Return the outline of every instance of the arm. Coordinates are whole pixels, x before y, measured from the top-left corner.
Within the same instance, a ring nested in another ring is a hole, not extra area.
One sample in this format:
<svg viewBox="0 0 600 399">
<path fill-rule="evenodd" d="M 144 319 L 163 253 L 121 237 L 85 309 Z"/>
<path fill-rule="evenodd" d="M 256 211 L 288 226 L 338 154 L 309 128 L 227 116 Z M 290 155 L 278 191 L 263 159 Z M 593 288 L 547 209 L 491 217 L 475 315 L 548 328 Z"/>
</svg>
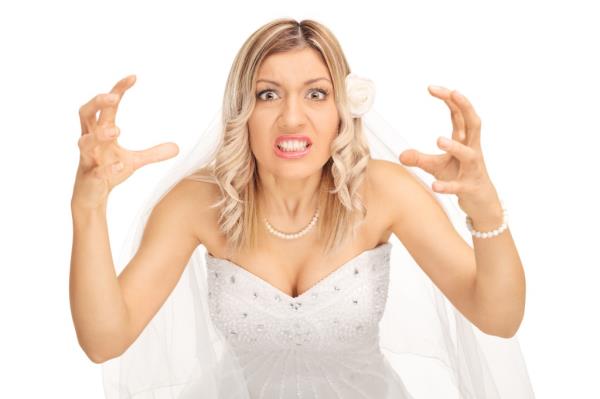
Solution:
<svg viewBox="0 0 600 399">
<path fill-rule="evenodd" d="M 135 82 L 135 75 L 130 75 L 116 83 L 109 93 L 96 95 L 79 109 L 81 135 L 77 142 L 80 152 L 80 157 L 71 202 L 73 222 L 73 238 L 70 271 L 69 292 L 72 315 L 79 343 L 92 361 L 99 362 L 114 351 L 115 346 L 122 347 L 126 336 L 129 313 L 124 294 L 115 272 L 110 248 L 106 216 L 106 206 L 110 191 L 144 165 L 162 161 L 178 154 L 178 146 L 173 143 L 164 143 L 142 151 L 132 151 L 121 147 L 117 141 L 120 130 L 115 124 L 117 109 L 124 94 Z M 174 211 L 164 211 L 160 214 L 173 215 Z"/>
<path fill-rule="evenodd" d="M 443 209 L 423 184 L 401 165 L 386 161 L 380 161 L 375 171 L 377 189 L 388 205 L 390 212 L 390 229 L 404 245 L 415 260 L 432 281 L 461 313 L 484 333 L 504 337 L 510 337 L 514 334 L 522 318 L 524 291 L 520 263 L 514 263 L 514 253 L 503 247 L 511 236 L 499 237 L 492 239 L 475 239 L 475 252 L 462 238 L 454 228 Z M 474 219 L 474 227 L 483 229 L 483 219 Z"/>
<path fill-rule="evenodd" d="M 117 278 L 110 251 L 105 213 L 100 211 L 90 216 L 82 217 L 80 212 L 74 212 L 75 223 L 71 269 L 71 302 L 73 317 L 80 344 L 90 359 L 96 363 L 100 363 L 120 355 L 133 343 L 162 305 L 177 283 L 194 250 L 202 242 L 194 230 L 198 223 L 198 211 L 207 195 L 203 195 L 202 183 L 185 180 L 179 183 L 159 201 L 149 217 L 137 252 Z"/>
<path fill-rule="evenodd" d="M 70 270 L 69 292 L 72 316 L 79 344 L 90 359 L 95 362 L 99 362 L 103 354 L 108 352 L 116 340 L 120 339 L 121 331 L 127 320 L 127 312 L 113 264 L 109 241 L 106 217 L 106 205 L 95 209 L 85 208 L 80 208 L 77 204 L 72 202 L 73 236 Z"/>
<path fill-rule="evenodd" d="M 474 300 L 478 305 L 479 316 L 484 324 L 495 325 L 499 336 L 510 338 L 516 334 L 524 316 L 526 289 L 524 270 L 509 228 L 494 238 L 485 239 L 473 237 L 474 248 L 477 270 L 473 296 Z M 498 228 L 502 223 L 502 210 L 499 198 L 490 198 L 490 206 L 485 208 L 483 213 L 473 218 L 473 228 L 478 231 L 488 231 Z"/>
</svg>

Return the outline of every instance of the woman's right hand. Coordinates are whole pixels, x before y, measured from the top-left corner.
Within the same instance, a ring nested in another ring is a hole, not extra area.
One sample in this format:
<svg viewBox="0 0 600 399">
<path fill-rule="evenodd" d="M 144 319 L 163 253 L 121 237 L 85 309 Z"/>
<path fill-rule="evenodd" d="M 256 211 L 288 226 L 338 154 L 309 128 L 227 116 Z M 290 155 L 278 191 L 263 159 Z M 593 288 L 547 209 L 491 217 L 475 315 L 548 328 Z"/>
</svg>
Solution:
<svg viewBox="0 0 600 399">
<path fill-rule="evenodd" d="M 114 187 L 126 179 L 135 171 L 144 165 L 169 159 L 177 155 L 180 150 L 175 143 L 163 143 L 141 151 L 131 151 L 123 148 L 116 142 L 121 130 L 115 125 L 116 112 L 123 95 L 136 81 L 135 75 L 131 75 L 116 83 L 109 94 L 98 94 L 81 107 L 79 111 L 82 132 L 77 144 L 80 150 L 80 159 L 75 182 L 72 200 L 72 205 L 81 208 L 97 208 L 105 205 L 109 194 Z M 96 117 L 99 110 L 100 116 Z"/>
</svg>

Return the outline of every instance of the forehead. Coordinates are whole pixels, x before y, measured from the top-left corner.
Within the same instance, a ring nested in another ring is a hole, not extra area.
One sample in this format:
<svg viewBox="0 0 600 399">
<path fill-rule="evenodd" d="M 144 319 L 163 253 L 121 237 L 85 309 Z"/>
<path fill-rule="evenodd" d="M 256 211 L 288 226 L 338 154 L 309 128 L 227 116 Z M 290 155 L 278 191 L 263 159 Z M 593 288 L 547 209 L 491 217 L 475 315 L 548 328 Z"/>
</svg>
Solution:
<svg viewBox="0 0 600 399">
<path fill-rule="evenodd" d="M 271 55 L 264 59 L 257 72 L 257 79 L 269 79 L 277 81 L 283 84 L 287 83 L 292 84 L 303 82 L 308 79 L 322 76 L 331 79 L 328 69 L 320 55 L 316 50 L 309 48 L 299 49 Z"/>
</svg>

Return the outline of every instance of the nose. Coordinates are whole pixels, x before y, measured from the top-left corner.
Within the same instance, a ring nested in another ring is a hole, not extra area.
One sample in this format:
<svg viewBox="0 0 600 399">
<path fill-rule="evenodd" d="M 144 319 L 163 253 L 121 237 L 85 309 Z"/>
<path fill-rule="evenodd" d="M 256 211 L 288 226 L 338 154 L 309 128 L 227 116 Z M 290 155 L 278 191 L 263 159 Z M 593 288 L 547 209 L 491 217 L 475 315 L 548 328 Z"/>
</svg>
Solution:
<svg viewBox="0 0 600 399">
<path fill-rule="evenodd" d="M 301 100 L 294 96 L 290 96 L 282 103 L 284 103 L 279 120 L 281 127 L 290 128 L 294 128 L 303 124 L 304 124 L 305 118 L 304 106 Z"/>
</svg>

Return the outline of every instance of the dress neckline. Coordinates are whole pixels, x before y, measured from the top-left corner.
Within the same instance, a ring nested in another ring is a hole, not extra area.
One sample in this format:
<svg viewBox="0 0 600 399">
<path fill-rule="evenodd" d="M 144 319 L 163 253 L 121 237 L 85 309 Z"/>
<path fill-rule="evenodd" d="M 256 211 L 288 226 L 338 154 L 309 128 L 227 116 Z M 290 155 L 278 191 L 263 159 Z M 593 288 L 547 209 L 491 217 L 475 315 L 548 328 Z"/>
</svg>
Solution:
<svg viewBox="0 0 600 399">
<path fill-rule="evenodd" d="M 295 301 L 303 298 L 309 294 L 330 279 L 342 272 L 346 268 L 359 259 L 367 255 L 384 249 L 391 248 L 392 244 L 389 242 L 385 242 L 373 248 L 365 250 L 349 260 L 345 262 L 330 273 L 318 281 L 309 288 L 299 295 L 295 297 L 291 296 L 260 277 L 237 264 L 227 259 L 217 257 L 211 254 L 207 251 L 205 254 L 206 260 L 212 260 L 216 262 L 220 262 L 230 266 L 271 289 L 288 300 Z M 210 264 L 208 261 L 207 266 Z"/>
</svg>

